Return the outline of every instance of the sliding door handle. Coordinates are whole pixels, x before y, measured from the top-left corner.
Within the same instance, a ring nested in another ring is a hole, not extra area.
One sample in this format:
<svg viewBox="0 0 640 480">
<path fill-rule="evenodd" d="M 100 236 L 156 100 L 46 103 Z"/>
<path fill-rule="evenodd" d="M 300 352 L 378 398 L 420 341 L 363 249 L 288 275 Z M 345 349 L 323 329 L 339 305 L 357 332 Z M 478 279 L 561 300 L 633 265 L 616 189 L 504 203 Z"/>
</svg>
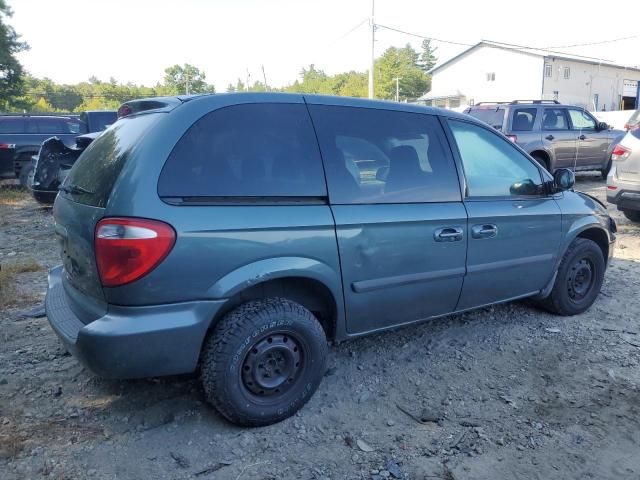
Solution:
<svg viewBox="0 0 640 480">
<path fill-rule="evenodd" d="M 463 229 L 460 227 L 442 227 L 444 228 L 437 229 L 434 233 L 434 237 L 435 241 L 440 242 L 444 242 L 461 241 L 463 238 Z"/>
<path fill-rule="evenodd" d="M 498 229 L 496 225 L 490 224 L 484 224 L 480 225 L 474 225 L 471 230 L 472 237 L 476 239 L 492 238 L 497 235 Z"/>
</svg>

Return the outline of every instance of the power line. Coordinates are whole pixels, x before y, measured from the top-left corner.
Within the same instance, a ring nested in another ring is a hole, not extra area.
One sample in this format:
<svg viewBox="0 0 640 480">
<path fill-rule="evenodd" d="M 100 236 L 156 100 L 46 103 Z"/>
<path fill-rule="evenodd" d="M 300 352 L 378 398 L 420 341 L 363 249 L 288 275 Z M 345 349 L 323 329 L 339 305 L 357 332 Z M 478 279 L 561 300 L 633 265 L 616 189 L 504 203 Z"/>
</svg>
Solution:
<svg viewBox="0 0 640 480">
<path fill-rule="evenodd" d="M 604 62 L 611 62 L 608 60 L 596 57 L 592 57 L 551 50 L 549 48 L 564 48 L 562 47 L 535 47 L 511 44 L 500 42 L 494 42 L 488 41 L 485 44 L 487 47 L 518 51 L 535 50 L 543 51 L 550 54 L 563 55 L 570 55 L 573 57 Z M 449 40 L 446 40 L 422 35 L 379 24 L 376 24 L 377 27 L 404 34 L 418 38 L 430 40 L 443 43 L 461 46 L 472 47 L 478 44 L 471 44 Z M 594 45 L 600 42 L 593 42 Z M 635 37 L 627 37 L 631 39 Z"/>
<path fill-rule="evenodd" d="M 640 34 L 636 34 L 634 35 L 606 40 L 578 44 L 555 46 L 551 46 L 542 48 L 542 49 L 561 48 L 570 48 L 586 46 L 597 45 L 627 40 L 631 39 L 640 38 Z"/>
<path fill-rule="evenodd" d="M 377 28 L 381 28 L 419 38 L 424 39 L 435 41 L 442 43 L 452 44 L 454 45 L 471 47 L 473 44 L 464 43 L 460 42 L 453 41 L 440 39 L 434 37 L 430 37 L 409 32 L 392 27 L 387 26 L 379 24 L 375 24 Z"/>
<path fill-rule="evenodd" d="M 345 38 L 363 25 L 369 21 L 369 18 L 364 18 L 362 21 L 342 35 L 334 40 L 332 43 L 335 43 Z"/>
</svg>

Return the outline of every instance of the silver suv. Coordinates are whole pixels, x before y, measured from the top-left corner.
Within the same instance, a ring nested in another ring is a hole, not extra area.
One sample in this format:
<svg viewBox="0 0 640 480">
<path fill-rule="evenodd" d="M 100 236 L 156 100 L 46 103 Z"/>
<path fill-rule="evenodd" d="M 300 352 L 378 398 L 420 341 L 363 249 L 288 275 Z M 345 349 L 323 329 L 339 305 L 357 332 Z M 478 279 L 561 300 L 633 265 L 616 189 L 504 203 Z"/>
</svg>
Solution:
<svg viewBox="0 0 640 480">
<path fill-rule="evenodd" d="M 600 122 L 587 111 L 580 107 L 562 104 L 554 100 L 516 100 L 511 102 L 483 102 L 467 108 L 464 112 L 492 126 L 503 133 L 527 152 L 550 172 L 560 168 L 570 168 L 574 170 L 596 170 L 602 173 L 605 179 L 611 167 L 611 154 L 613 147 L 624 135 L 623 131 L 611 129 L 606 123 Z"/>
<path fill-rule="evenodd" d="M 629 219 L 635 222 L 640 222 L 640 127 L 629 131 L 619 144 L 613 148 L 613 166 L 607 179 L 607 201 L 615 206 Z"/>
</svg>

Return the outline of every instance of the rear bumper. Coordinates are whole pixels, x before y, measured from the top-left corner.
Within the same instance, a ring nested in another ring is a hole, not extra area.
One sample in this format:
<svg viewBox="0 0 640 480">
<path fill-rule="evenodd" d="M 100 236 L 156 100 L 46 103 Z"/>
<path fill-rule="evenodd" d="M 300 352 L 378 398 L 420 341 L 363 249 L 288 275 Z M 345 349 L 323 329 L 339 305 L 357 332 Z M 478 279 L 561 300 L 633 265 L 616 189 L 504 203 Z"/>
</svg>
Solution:
<svg viewBox="0 0 640 480">
<path fill-rule="evenodd" d="M 189 302 L 139 307 L 109 306 L 108 311 L 105 315 L 85 325 L 72 311 L 61 279 L 62 267 L 56 267 L 49 272 L 49 284 L 45 302 L 47 317 L 53 329 L 71 353 L 90 370 L 101 377 L 124 379 L 190 373 L 196 370 L 202 344 L 212 320 L 225 300 Z"/>
<path fill-rule="evenodd" d="M 618 187 L 614 190 L 607 188 L 607 200 L 608 202 L 617 206 L 619 210 L 640 210 L 640 184 L 629 182 L 622 182 L 616 179 L 616 181 L 608 183 L 608 187 L 613 186 Z"/>
</svg>

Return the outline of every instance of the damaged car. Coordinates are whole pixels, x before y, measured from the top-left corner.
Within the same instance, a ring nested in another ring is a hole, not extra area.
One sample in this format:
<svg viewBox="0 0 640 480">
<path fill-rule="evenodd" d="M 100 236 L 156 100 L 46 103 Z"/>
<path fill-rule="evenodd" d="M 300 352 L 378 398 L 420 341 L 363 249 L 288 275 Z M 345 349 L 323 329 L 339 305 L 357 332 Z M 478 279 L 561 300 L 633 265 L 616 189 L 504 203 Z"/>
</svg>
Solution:
<svg viewBox="0 0 640 480">
<path fill-rule="evenodd" d="M 43 204 L 53 204 L 59 188 L 73 165 L 80 155 L 87 147 L 101 132 L 95 132 L 77 136 L 74 146 L 69 147 L 58 137 L 49 138 L 43 142 L 38 155 L 32 157 L 32 173 L 27 183 L 36 201 Z"/>
</svg>

